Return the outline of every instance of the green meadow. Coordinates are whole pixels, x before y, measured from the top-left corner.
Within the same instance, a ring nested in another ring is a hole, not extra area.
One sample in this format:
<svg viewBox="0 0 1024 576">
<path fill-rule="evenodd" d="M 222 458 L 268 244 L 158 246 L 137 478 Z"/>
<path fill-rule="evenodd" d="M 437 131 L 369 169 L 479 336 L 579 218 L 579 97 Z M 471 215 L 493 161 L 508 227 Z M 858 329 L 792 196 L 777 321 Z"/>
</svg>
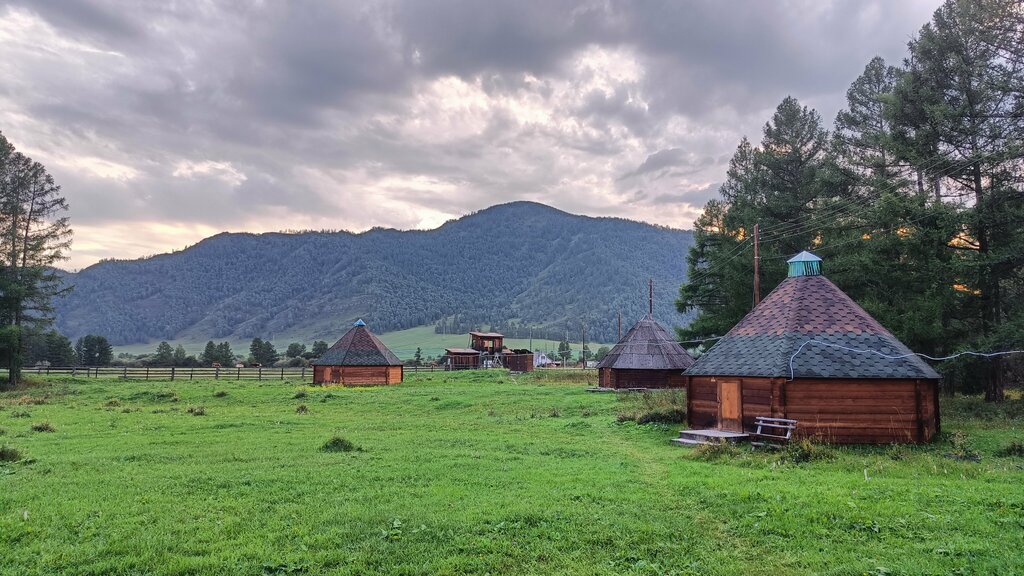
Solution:
<svg viewBox="0 0 1024 576">
<path fill-rule="evenodd" d="M 416 349 L 420 348 L 423 356 L 439 357 L 444 354 L 444 348 L 469 347 L 469 334 L 438 334 L 434 332 L 434 326 L 417 326 L 404 330 L 378 334 L 382 341 L 403 360 L 408 360 L 414 357 Z M 506 338 L 503 344 L 512 349 L 536 349 L 556 351 L 560 342 L 538 338 L 531 339 L 527 338 Z M 168 341 L 172 346 L 182 345 L 189 354 L 200 354 L 209 338 L 193 338 L 186 336 Z M 124 352 L 136 355 L 153 353 L 160 342 L 134 344 L 115 347 L 115 354 Z M 311 346 L 313 340 L 307 337 L 282 335 L 273 337 L 272 341 L 279 353 L 283 353 L 290 342 L 299 342 Z M 235 353 L 244 356 L 248 354 L 251 340 L 228 340 Z M 335 335 L 322 338 L 330 345 L 343 335 L 349 326 L 344 326 L 339 329 Z M 594 353 L 601 346 L 611 346 L 615 344 L 588 342 L 586 347 Z M 582 347 L 581 342 L 572 342 L 573 358 L 579 358 Z M 570 335 L 576 339 L 579 335 Z"/>
<path fill-rule="evenodd" d="M 943 437 L 926 446 L 832 448 L 808 444 L 779 453 L 750 453 L 747 448 L 694 451 L 669 444 L 681 425 L 663 422 L 677 413 L 683 394 L 594 394 L 583 391 L 596 378 L 593 371 L 536 372 L 519 376 L 491 371 L 410 375 L 402 385 L 386 388 L 326 389 L 285 382 L 147 382 L 59 378 L 0 395 L 0 574 L 693 574 L 793 575 L 1024 574 L 1024 401 L 1016 399 L 996 408 L 973 398 L 943 399 Z"/>
</svg>

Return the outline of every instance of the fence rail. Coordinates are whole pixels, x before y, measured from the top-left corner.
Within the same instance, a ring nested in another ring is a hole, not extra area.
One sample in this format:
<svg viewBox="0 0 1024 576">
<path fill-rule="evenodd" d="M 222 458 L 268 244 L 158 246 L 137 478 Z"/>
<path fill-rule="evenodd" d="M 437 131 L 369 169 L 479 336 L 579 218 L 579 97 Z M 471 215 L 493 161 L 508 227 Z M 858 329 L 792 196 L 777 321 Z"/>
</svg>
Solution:
<svg viewBox="0 0 1024 576">
<path fill-rule="evenodd" d="M 242 380 L 288 380 L 313 381 L 313 371 L 311 367 L 288 368 L 278 368 L 266 367 L 260 368 L 152 367 L 49 367 L 42 366 L 25 369 L 23 373 L 42 375 L 64 375 L 91 378 L 113 378 L 139 380 Z"/>
</svg>

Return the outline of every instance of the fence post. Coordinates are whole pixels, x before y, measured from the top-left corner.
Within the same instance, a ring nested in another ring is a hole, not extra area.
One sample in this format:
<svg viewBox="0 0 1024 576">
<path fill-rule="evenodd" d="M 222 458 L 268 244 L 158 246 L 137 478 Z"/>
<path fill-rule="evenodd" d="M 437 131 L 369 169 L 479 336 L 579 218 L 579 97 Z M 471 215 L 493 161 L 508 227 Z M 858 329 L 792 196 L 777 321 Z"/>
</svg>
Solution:
<svg viewBox="0 0 1024 576">
<path fill-rule="evenodd" d="M 300 378 L 304 383 L 305 376 L 305 372 L 306 368 L 304 365 L 301 370 L 301 374 Z"/>
<path fill-rule="evenodd" d="M 262 367 L 261 365 L 258 369 L 258 380 L 261 381 L 262 381 Z"/>
<path fill-rule="evenodd" d="M 190 370 L 189 379 L 190 381 L 193 380 L 194 374 L 194 367 L 191 367 Z"/>
<path fill-rule="evenodd" d="M 148 382 L 149 379 L 149 375 L 150 369 L 147 365 L 146 369 L 145 378 Z"/>
<path fill-rule="evenodd" d="M 72 372 L 71 376 L 73 377 L 76 376 L 77 366 L 72 368 Z"/>
<path fill-rule="evenodd" d="M 219 380 L 219 375 L 220 367 L 216 367 L 215 370 L 215 380 Z"/>
<path fill-rule="evenodd" d="M 241 379 L 240 376 L 241 368 L 237 368 L 236 379 L 236 380 L 240 380 Z"/>
<path fill-rule="evenodd" d="M 123 369 L 123 379 L 127 379 L 127 367 L 126 365 Z"/>
<path fill-rule="evenodd" d="M 175 379 L 176 367 L 172 366 L 171 369 L 171 381 L 174 381 Z"/>
</svg>

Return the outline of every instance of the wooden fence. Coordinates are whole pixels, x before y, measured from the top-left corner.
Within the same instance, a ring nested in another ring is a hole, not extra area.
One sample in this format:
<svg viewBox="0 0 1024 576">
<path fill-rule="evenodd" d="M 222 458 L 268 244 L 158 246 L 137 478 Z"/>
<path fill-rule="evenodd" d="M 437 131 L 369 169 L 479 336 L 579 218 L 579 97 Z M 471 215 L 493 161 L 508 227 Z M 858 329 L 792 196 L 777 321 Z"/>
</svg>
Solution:
<svg viewBox="0 0 1024 576">
<path fill-rule="evenodd" d="M 313 367 L 283 368 L 264 367 L 256 368 L 158 367 L 53 367 L 39 366 L 25 369 L 23 372 L 27 374 L 50 375 L 61 375 L 91 378 L 111 378 L 137 380 L 171 381 L 178 380 L 294 380 L 313 382 Z"/>
</svg>

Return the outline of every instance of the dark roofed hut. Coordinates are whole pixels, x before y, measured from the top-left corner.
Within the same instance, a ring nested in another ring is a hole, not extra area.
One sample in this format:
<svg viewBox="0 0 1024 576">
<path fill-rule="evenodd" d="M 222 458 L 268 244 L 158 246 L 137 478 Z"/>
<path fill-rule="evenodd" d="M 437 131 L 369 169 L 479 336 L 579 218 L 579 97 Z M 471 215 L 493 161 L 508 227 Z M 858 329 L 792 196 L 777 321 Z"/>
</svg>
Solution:
<svg viewBox="0 0 1024 576">
<path fill-rule="evenodd" d="M 695 360 L 671 337 L 669 333 L 648 314 L 634 325 L 598 365 L 600 387 L 621 389 L 636 388 L 682 388 L 685 384 L 683 373 Z"/>
<path fill-rule="evenodd" d="M 351 329 L 319 358 L 312 362 L 314 369 L 314 384 L 337 384 L 349 386 L 384 385 L 401 383 L 403 379 L 403 365 L 397 356 L 392 352 L 373 334 L 367 329 L 363 320 L 358 320 Z"/>
<path fill-rule="evenodd" d="M 798 419 L 797 434 L 836 443 L 928 442 L 939 429 L 938 374 L 897 339 L 821 273 L 821 260 L 805 251 L 789 261 L 790 275 L 742 320 L 686 371 L 688 414 L 690 428 L 712 428 L 740 432 L 753 432 L 756 416 Z"/>
</svg>

